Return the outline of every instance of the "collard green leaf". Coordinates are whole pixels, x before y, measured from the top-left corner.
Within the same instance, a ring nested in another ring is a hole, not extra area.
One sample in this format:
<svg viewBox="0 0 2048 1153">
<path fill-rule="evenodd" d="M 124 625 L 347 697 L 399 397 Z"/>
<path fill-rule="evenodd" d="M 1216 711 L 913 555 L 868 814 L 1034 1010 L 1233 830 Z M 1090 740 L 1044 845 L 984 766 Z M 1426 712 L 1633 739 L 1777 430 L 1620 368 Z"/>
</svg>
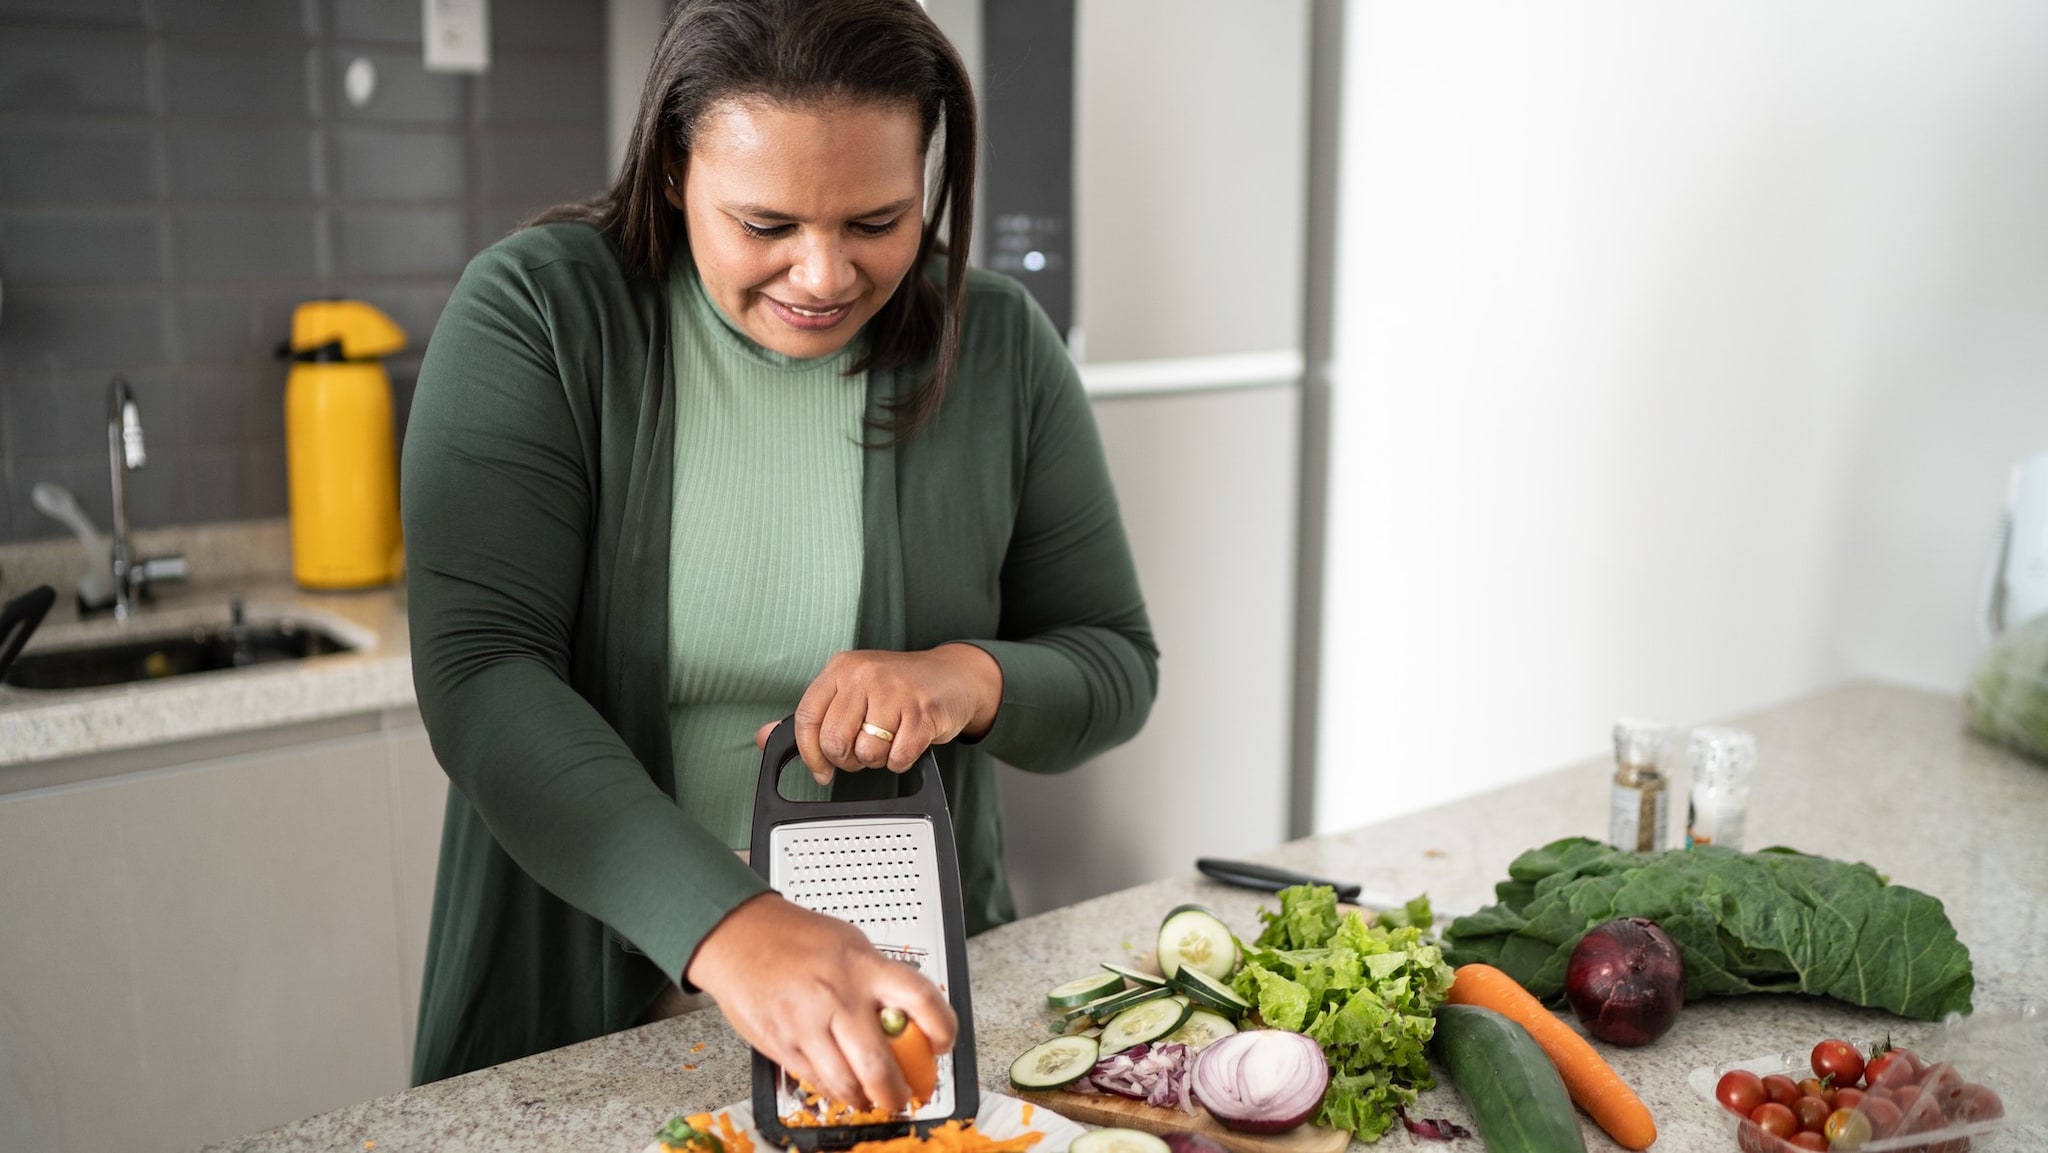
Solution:
<svg viewBox="0 0 2048 1153">
<path fill-rule="evenodd" d="M 1645 917 L 1660 923 L 1687 959 L 1687 999 L 1761 992 L 1820 994 L 1926 1021 L 1969 1010 L 1973 987 L 1968 950 L 1958 939 L 1938 899 L 1891 883 L 1871 868 L 1777 848 L 1750 854 L 1712 845 L 1657 854 L 1625 853 L 1586 838 L 1571 838 L 1529 851 L 1509 866 L 1509 879 L 1495 887 L 1500 903 L 1454 921 L 1444 935 L 1446 959 L 1454 965 L 1480 961 L 1499 967 L 1544 1000 L 1560 997 L 1571 951 L 1586 930 L 1619 916 Z"/>
</svg>

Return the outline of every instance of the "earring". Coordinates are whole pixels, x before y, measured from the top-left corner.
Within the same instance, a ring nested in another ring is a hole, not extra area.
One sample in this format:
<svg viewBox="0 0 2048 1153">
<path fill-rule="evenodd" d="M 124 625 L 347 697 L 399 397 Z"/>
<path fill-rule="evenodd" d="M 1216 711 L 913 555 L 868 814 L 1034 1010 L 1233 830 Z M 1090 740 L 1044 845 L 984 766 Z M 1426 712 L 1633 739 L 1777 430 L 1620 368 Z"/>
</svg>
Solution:
<svg viewBox="0 0 2048 1153">
<path fill-rule="evenodd" d="M 676 186 L 672 174 L 664 174 L 669 187 L 673 190 Z"/>
</svg>

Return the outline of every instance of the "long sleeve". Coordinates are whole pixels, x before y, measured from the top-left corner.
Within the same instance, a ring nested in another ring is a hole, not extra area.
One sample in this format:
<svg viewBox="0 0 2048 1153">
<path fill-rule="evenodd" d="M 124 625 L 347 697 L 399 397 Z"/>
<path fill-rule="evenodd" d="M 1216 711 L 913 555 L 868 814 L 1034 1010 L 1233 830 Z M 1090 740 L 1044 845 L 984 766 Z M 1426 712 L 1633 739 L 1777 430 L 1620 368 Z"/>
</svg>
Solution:
<svg viewBox="0 0 2048 1153">
<path fill-rule="evenodd" d="M 608 614 L 602 566 L 591 559 L 615 543 L 599 540 L 600 441 L 609 431 L 604 376 L 615 378 L 621 317 L 598 315 L 617 293 L 616 272 L 500 246 L 474 261 L 443 315 L 423 364 L 405 443 L 402 506 L 408 551 L 410 612 L 416 688 L 436 756 L 497 841 L 524 872 L 556 896 L 609 926 L 677 980 L 702 937 L 736 904 L 766 887 L 721 844 L 680 812 L 606 715 L 573 682 L 595 676 L 592 639 L 579 631 L 601 628 Z"/>
</svg>

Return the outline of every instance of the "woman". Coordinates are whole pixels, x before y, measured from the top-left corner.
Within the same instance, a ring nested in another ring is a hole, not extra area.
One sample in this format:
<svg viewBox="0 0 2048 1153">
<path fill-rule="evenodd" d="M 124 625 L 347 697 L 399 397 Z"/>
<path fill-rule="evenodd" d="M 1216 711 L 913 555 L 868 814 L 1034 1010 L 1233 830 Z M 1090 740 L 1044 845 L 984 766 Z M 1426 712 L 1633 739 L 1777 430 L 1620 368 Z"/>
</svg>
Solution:
<svg viewBox="0 0 2048 1153">
<path fill-rule="evenodd" d="M 710 993 L 740 1035 L 790 1071 L 844 1101 L 898 1108 L 908 1097 L 875 1019 L 881 1005 L 902 1006 L 944 1051 L 957 1027 L 943 996 L 913 970 L 880 957 L 856 928 L 780 899 L 733 852 L 746 849 L 760 739 L 791 708 L 816 797 L 884 796 L 927 745 L 937 757 L 956 828 L 970 933 L 1014 916 L 1002 872 L 992 763 L 1058 772 L 1128 738 L 1142 723 L 1156 688 L 1156 655 L 1092 418 L 1057 334 L 1016 284 L 965 266 L 976 148 L 972 97 L 960 60 L 914 0 L 691 0 L 678 6 L 655 54 L 626 165 L 607 196 L 553 211 L 476 258 L 442 316 L 423 364 L 405 447 L 403 491 L 416 685 L 436 753 L 451 779 L 413 1074 L 419 1083 L 641 1023 L 676 987 Z"/>
</svg>

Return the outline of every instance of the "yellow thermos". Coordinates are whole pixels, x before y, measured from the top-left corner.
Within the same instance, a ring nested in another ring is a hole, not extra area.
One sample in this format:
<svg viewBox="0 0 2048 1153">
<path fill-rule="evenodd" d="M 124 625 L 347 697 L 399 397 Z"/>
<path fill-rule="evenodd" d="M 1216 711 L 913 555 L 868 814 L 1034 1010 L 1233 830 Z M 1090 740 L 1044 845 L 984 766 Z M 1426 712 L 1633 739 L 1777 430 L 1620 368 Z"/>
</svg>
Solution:
<svg viewBox="0 0 2048 1153">
<path fill-rule="evenodd" d="M 283 353 L 291 359 L 285 398 L 291 534 L 294 578 L 304 588 L 326 590 L 367 588 L 392 583 L 403 570 L 402 542 L 398 511 L 395 443 L 389 378 L 379 358 L 404 349 L 406 335 L 392 319 L 365 302 L 341 300 L 302 303 L 294 312 L 291 338 Z"/>
</svg>

